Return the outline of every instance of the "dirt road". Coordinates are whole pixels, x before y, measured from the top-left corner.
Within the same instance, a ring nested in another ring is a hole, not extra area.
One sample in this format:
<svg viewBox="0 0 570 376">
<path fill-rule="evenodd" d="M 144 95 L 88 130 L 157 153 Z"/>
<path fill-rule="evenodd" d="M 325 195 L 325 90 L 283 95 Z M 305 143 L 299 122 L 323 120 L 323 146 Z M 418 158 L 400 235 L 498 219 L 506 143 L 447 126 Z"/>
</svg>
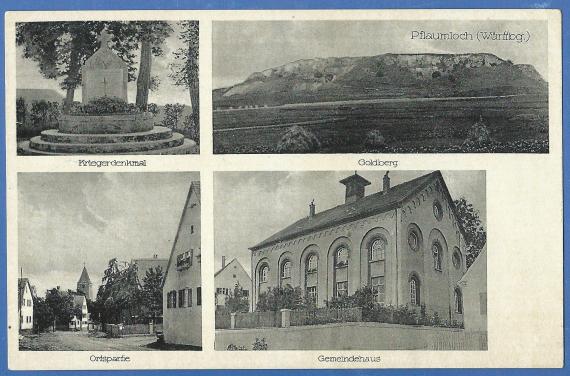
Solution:
<svg viewBox="0 0 570 376">
<path fill-rule="evenodd" d="M 89 334 L 85 332 L 59 331 L 53 333 L 43 333 L 40 335 L 27 335 L 20 338 L 19 344 L 20 350 L 43 351 L 103 351 L 107 350 L 112 351 L 136 351 L 155 350 L 147 345 L 156 342 L 156 336 L 132 336 L 108 339 L 100 336 Z"/>
</svg>

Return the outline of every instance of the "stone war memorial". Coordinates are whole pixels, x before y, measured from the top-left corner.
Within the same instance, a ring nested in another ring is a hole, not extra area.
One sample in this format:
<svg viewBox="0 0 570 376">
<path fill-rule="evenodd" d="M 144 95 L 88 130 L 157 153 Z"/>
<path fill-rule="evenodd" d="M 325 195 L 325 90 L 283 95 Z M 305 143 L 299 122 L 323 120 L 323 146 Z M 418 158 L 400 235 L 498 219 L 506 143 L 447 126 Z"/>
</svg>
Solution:
<svg viewBox="0 0 570 376">
<path fill-rule="evenodd" d="M 128 68 L 126 63 L 109 48 L 108 44 L 112 36 L 104 30 L 100 36 L 101 46 L 82 66 L 82 104 L 75 106 L 58 118 L 58 129 L 43 130 L 41 134 L 19 144 L 25 155 L 109 154 L 188 154 L 198 152 L 196 143 L 167 127 L 155 126 L 152 113 L 140 110 L 136 105 L 128 103 L 127 83 L 128 79 Z"/>
</svg>

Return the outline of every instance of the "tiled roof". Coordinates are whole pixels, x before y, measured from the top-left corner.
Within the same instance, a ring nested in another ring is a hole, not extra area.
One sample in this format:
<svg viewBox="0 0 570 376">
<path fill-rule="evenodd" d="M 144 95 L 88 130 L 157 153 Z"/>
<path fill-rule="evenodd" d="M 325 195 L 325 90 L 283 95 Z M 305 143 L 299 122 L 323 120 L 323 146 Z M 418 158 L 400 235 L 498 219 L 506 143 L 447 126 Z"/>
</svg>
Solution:
<svg viewBox="0 0 570 376">
<path fill-rule="evenodd" d="M 364 218 L 379 213 L 394 209 L 402 202 L 425 187 L 429 183 L 438 177 L 443 179 L 440 171 L 436 171 L 395 186 L 390 188 L 387 193 L 379 192 L 364 197 L 354 202 L 340 205 L 316 214 L 312 217 L 305 217 L 273 235 L 249 249 L 255 250 L 299 236 L 360 218 Z"/>
<path fill-rule="evenodd" d="M 28 278 L 18 278 L 18 303 L 19 303 L 18 307 L 21 307 L 22 305 L 22 299 L 26 284 L 29 284 L 29 282 Z"/>
</svg>

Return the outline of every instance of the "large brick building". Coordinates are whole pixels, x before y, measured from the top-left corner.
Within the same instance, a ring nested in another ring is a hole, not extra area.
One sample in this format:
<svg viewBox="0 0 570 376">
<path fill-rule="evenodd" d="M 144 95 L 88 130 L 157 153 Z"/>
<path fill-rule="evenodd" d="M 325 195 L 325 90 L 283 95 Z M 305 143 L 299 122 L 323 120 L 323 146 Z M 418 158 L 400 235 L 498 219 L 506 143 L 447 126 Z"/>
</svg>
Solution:
<svg viewBox="0 0 570 376">
<path fill-rule="evenodd" d="M 340 181 L 346 186 L 345 203 L 318 213 L 313 202 L 309 206 L 308 215 L 251 248 L 252 282 L 252 309 L 254 309 L 260 293 L 271 287 L 290 285 L 301 289 L 318 306 L 324 306 L 327 300 L 344 295 L 350 295 L 363 286 L 370 286 L 378 303 L 396 306 L 425 306 L 430 313 L 436 312 L 444 319 L 463 321 L 462 295 L 458 282 L 466 271 L 465 241 L 462 229 L 457 219 L 453 202 L 442 175 L 438 170 L 431 173 L 392 187 L 388 173 L 383 177 L 382 191 L 365 196 L 365 187 L 371 183 L 356 173 Z"/>
</svg>

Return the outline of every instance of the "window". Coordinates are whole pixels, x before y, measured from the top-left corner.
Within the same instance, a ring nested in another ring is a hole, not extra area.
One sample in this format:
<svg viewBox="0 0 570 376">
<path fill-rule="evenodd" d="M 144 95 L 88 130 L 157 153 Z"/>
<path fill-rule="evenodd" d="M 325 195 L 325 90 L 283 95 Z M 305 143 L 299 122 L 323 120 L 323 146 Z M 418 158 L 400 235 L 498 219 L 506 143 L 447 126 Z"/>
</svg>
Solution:
<svg viewBox="0 0 570 376">
<path fill-rule="evenodd" d="M 193 234 L 194 234 L 194 225 L 191 225 L 190 228 L 190 233 Z"/>
<path fill-rule="evenodd" d="M 384 239 L 380 238 L 373 241 L 370 246 L 369 254 L 369 258 L 370 262 L 378 261 L 386 259 L 385 258 L 385 254 L 386 242 Z"/>
<path fill-rule="evenodd" d="M 177 268 L 186 268 L 192 265 L 193 252 L 193 248 L 189 250 L 184 252 L 178 255 L 177 256 L 177 262 L 176 264 Z"/>
<path fill-rule="evenodd" d="M 197 306 L 201 306 L 201 287 L 197 287 L 197 295 L 196 293 L 197 301 Z"/>
<path fill-rule="evenodd" d="M 260 270 L 260 281 L 261 283 L 265 283 L 268 281 L 268 277 L 269 267 L 266 265 L 264 265 Z"/>
<path fill-rule="evenodd" d="M 385 281 L 384 276 L 378 276 L 380 277 L 375 277 L 371 278 L 371 288 L 373 293 L 374 301 L 377 303 L 384 303 L 385 301 Z"/>
<path fill-rule="evenodd" d="M 182 289 L 178 291 L 178 296 L 179 308 L 183 308 L 185 305 L 186 296 L 185 295 L 185 291 L 186 290 Z"/>
<path fill-rule="evenodd" d="M 335 264 L 336 268 L 340 268 L 347 267 L 348 265 L 348 250 L 346 247 L 342 246 L 337 249 L 335 257 L 336 257 Z"/>
<path fill-rule="evenodd" d="M 456 247 L 455 249 L 452 258 L 452 260 L 453 264 L 456 269 L 460 269 L 462 265 L 462 258 L 460 253 L 458 249 Z"/>
<path fill-rule="evenodd" d="M 416 276 L 412 276 L 409 283 L 410 289 L 410 301 L 412 305 L 420 305 L 420 286 L 419 281 Z"/>
<path fill-rule="evenodd" d="M 435 200 L 433 204 L 433 212 L 435 217 L 439 222 L 443 217 L 443 210 L 441 204 L 438 200 Z"/>
<path fill-rule="evenodd" d="M 287 260 L 287 261 L 284 262 L 282 266 L 281 277 L 282 279 L 286 279 L 291 277 L 291 262 Z"/>
<path fill-rule="evenodd" d="M 187 288 L 187 301 L 188 299 L 187 307 L 192 307 L 193 302 L 192 297 L 192 290 L 191 288 Z"/>
<path fill-rule="evenodd" d="M 176 290 L 172 290 L 174 291 L 170 291 L 167 295 L 167 308 L 176 308 L 176 302 L 177 294 Z"/>
<path fill-rule="evenodd" d="M 455 303 L 455 312 L 459 314 L 463 314 L 463 307 L 462 294 L 460 289 L 458 288 L 456 288 L 454 293 Z"/>
<path fill-rule="evenodd" d="M 419 249 L 419 245 L 420 241 L 419 240 L 419 236 L 417 230 L 413 229 L 410 229 L 408 236 L 408 242 L 409 246 L 412 251 L 417 252 Z"/>
<path fill-rule="evenodd" d="M 307 300 L 316 306 L 317 304 L 317 299 L 318 295 L 317 290 L 317 286 L 311 286 L 306 288 L 306 292 Z"/>
<path fill-rule="evenodd" d="M 249 290 L 242 290 L 242 293 L 244 297 L 249 297 Z"/>
<path fill-rule="evenodd" d="M 435 241 L 432 246 L 432 249 L 434 261 L 434 269 L 438 271 L 442 271 L 442 250 L 441 246 L 439 242 Z"/>
<path fill-rule="evenodd" d="M 318 259 L 317 255 L 313 254 L 310 256 L 309 257 L 307 263 L 307 268 L 306 272 L 309 273 L 313 273 L 317 272 L 318 264 Z"/>
<path fill-rule="evenodd" d="M 348 296 L 348 281 L 345 281 L 341 282 L 337 282 L 336 287 L 336 297 L 339 298 L 344 296 Z"/>
</svg>

